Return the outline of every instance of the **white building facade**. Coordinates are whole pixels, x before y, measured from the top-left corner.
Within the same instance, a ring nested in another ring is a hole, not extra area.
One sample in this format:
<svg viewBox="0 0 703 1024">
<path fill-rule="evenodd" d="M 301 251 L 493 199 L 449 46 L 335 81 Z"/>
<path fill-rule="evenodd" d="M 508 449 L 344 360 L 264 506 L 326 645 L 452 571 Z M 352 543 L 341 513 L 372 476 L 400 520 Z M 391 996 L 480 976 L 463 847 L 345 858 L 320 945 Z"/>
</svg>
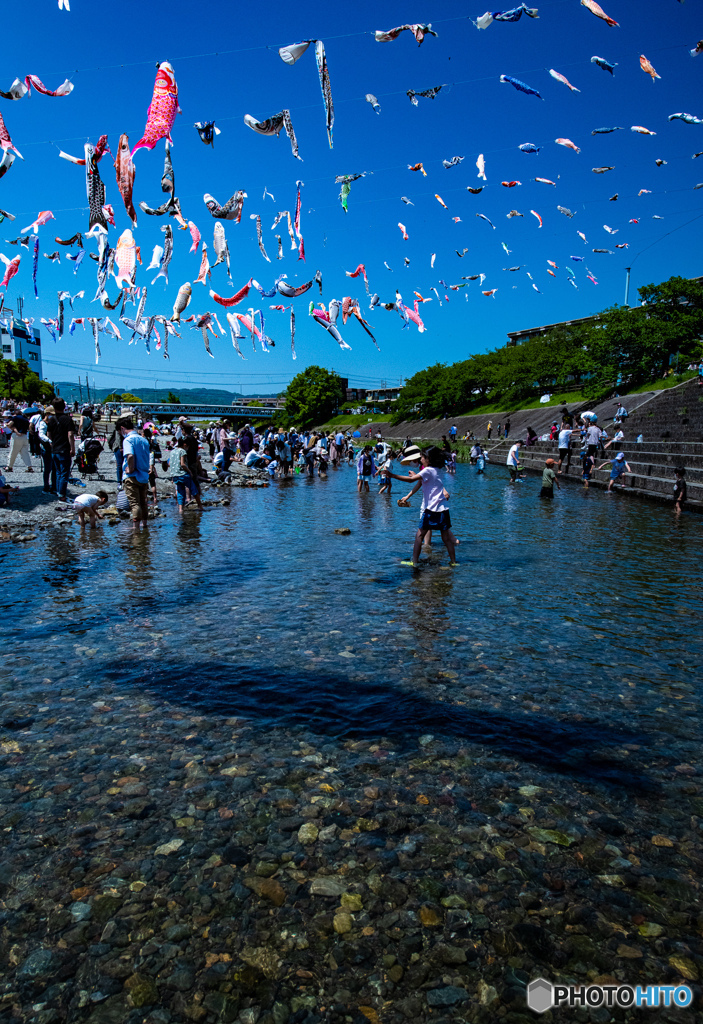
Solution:
<svg viewBox="0 0 703 1024">
<path fill-rule="evenodd" d="M 29 326 L 22 321 L 13 317 L 12 319 L 0 320 L 0 337 L 2 348 L 2 358 L 12 360 L 24 359 L 32 371 L 42 378 L 41 336 L 39 328 Z"/>
</svg>

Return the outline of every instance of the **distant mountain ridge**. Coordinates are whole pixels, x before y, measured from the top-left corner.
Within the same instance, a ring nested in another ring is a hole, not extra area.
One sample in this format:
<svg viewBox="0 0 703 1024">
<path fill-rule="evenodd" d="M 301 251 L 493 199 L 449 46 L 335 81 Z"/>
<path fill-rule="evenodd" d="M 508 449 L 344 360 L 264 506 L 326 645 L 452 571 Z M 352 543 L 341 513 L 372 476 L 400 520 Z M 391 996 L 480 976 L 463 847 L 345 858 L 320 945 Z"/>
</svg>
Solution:
<svg viewBox="0 0 703 1024">
<path fill-rule="evenodd" d="M 230 405 L 234 402 L 277 397 L 280 392 L 260 392 L 244 395 L 238 392 L 231 392 L 213 388 L 202 388 L 182 389 L 176 388 L 170 389 L 185 404 L 207 404 Z M 118 388 L 117 392 L 121 394 L 130 393 L 145 401 L 167 401 L 169 389 L 138 388 L 140 389 Z M 57 382 L 56 386 L 59 392 L 67 401 L 80 396 L 75 382 Z M 102 388 L 90 389 L 90 401 L 104 401 L 107 396 L 114 393 L 115 389 Z M 87 391 L 83 386 L 82 394 L 83 400 L 87 402 Z"/>
</svg>

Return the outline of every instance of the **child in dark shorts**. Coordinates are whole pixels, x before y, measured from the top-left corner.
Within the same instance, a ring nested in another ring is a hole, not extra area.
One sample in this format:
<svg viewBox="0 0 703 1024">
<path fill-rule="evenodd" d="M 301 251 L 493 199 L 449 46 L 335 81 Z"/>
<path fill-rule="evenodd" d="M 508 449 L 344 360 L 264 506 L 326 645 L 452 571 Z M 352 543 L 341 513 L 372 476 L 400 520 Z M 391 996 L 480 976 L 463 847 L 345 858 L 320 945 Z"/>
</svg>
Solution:
<svg viewBox="0 0 703 1024">
<path fill-rule="evenodd" d="M 425 506 L 420 525 L 415 537 L 412 561 L 405 561 L 400 564 L 416 567 L 419 565 L 419 557 L 423 541 L 429 530 L 439 529 L 450 558 L 450 565 L 456 565 L 454 540 L 451 531 L 451 521 L 449 512 L 444 505 L 444 491 L 438 471 L 445 467 L 444 454 L 439 448 L 434 446 L 421 453 L 422 468 L 419 473 L 404 477 L 390 472 L 392 478 L 405 482 L 415 483 L 419 478 L 422 485 Z M 415 454 L 405 457 L 407 462 L 414 461 Z"/>
<path fill-rule="evenodd" d="M 685 480 L 685 468 L 679 467 L 675 469 L 676 479 L 674 487 L 674 495 L 675 511 L 679 514 L 682 510 L 687 499 L 687 484 Z"/>
<path fill-rule="evenodd" d="M 594 456 L 585 451 L 581 455 L 582 464 L 583 468 L 582 473 L 582 477 L 585 487 L 588 487 L 591 479 L 591 475 L 595 465 L 595 460 Z"/>
<path fill-rule="evenodd" d="M 555 459 L 548 458 L 545 463 L 545 467 L 542 478 L 542 486 L 540 492 L 539 497 L 553 499 L 554 495 L 554 483 L 560 490 L 560 486 L 557 475 L 554 471 Z"/>
</svg>

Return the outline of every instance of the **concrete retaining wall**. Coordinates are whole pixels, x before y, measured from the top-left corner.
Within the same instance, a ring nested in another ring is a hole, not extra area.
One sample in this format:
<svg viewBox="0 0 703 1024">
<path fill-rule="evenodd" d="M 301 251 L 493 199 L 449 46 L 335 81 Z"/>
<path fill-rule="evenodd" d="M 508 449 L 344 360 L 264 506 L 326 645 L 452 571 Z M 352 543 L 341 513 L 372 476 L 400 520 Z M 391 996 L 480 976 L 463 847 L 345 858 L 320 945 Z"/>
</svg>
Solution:
<svg viewBox="0 0 703 1024">
<path fill-rule="evenodd" d="M 703 512 L 703 444 L 667 442 L 635 444 L 621 442 L 619 446 L 612 445 L 603 453 L 599 452 L 596 458 L 596 468 L 622 450 L 633 473 L 626 474 L 627 488 L 642 498 L 673 503 L 674 467 L 683 466 L 686 470 L 688 497 L 687 507 Z M 520 460 L 526 470 L 542 474 L 547 457 L 558 460 L 558 442 L 539 442 L 534 446 L 521 448 Z M 577 441 L 571 446 L 572 459 L 570 467 L 563 465 L 559 483 L 583 485 L 580 445 Z M 508 473 L 506 463 L 511 440 L 487 447 L 490 460 L 490 472 Z M 610 466 L 592 473 L 591 486 L 606 488 L 610 477 Z"/>
<path fill-rule="evenodd" d="M 373 421 L 358 428 L 364 439 L 371 427 L 372 437 L 379 429 L 384 438 L 390 441 L 394 438 L 404 439 L 408 434 L 412 439 L 423 438 L 437 440 L 448 433 L 453 422 L 456 426 L 459 439 L 470 431 L 479 439 L 485 439 L 488 421 L 492 422 L 492 438 L 497 439 L 498 427 L 505 424 L 506 419 L 510 419 L 510 436 L 525 438 L 529 426 L 539 435 L 548 432 L 553 422 L 561 423 L 562 414 L 565 409 L 575 416 L 587 410 L 597 412 L 600 422 L 610 426 L 620 400 L 611 398 L 603 402 L 595 404 L 583 401 L 575 404 L 544 405 L 534 409 L 503 413 L 459 416 L 454 419 L 449 418 L 403 421 L 397 425 Z M 668 392 L 648 392 L 631 396 L 624 400 L 626 407 L 631 414 L 653 398 Z"/>
</svg>

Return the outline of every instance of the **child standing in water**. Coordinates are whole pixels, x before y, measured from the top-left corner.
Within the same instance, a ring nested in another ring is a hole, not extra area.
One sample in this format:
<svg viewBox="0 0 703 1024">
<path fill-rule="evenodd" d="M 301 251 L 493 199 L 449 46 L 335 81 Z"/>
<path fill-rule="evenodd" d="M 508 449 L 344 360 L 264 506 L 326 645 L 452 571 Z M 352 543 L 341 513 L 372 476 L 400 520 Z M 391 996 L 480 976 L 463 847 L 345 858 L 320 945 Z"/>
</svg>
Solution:
<svg viewBox="0 0 703 1024">
<path fill-rule="evenodd" d="M 387 457 L 384 461 L 379 470 L 380 480 L 379 494 L 384 493 L 391 494 L 392 484 L 392 480 L 390 474 L 392 468 L 394 456 L 394 452 L 391 448 L 388 452 Z"/>
<path fill-rule="evenodd" d="M 595 457 L 586 451 L 581 454 L 581 458 L 583 467 L 582 478 L 584 483 L 584 487 L 588 488 L 592 472 L 595 467 Z"/>
<path fill-rule="evenodd" d="M 554 495 L 554 484 L 556 483 L 558 490 L 560 486 L 557 475 L 554 471 L 555 459 L 548 458 L 545 463 L 545 467 L 542 478 L 542 485 L 539 496 L 541 498 L 553 499 Z"/>
<path fill-rule="evenodd" d="M 361 493 L 364 488 L 368 493 L 369 489 L 369 481 L 371 477 L 376 475 L 377 470 L 371 447 L 366 445 L 357 459 L 357 490 Z"/>
<path fill-rule="evenodd" d="M 440 449 L 433 447 L 421 454 L 420 459 L 422 466 L 421 470 L 408 476 L 400 476 L 391 472 L 390 476 L 400 481 L 414 483 L 419 479 L 421 483 L 425 509 L 414 541 L 412 561 L 405 561 L 401 564 L 418 567 L 420 553 L 425 535 L 432 529 L 439 529 L 450 558 L 450 565 L 456 565 L 455 547 L 451 531 L 451 521 L 444 497 L 444 487 L 438 471 L 444 467 L 444 455 Z"/>
<path fill-rule="evenodd" d="M 685 478 L 685 468 L 680 467 L 675 469 L 676 481 L 674 487 L 674 494 L 675 510 L 678 515 L 682 511 L 687 498 L 687 484 Z"/>
</svg>

